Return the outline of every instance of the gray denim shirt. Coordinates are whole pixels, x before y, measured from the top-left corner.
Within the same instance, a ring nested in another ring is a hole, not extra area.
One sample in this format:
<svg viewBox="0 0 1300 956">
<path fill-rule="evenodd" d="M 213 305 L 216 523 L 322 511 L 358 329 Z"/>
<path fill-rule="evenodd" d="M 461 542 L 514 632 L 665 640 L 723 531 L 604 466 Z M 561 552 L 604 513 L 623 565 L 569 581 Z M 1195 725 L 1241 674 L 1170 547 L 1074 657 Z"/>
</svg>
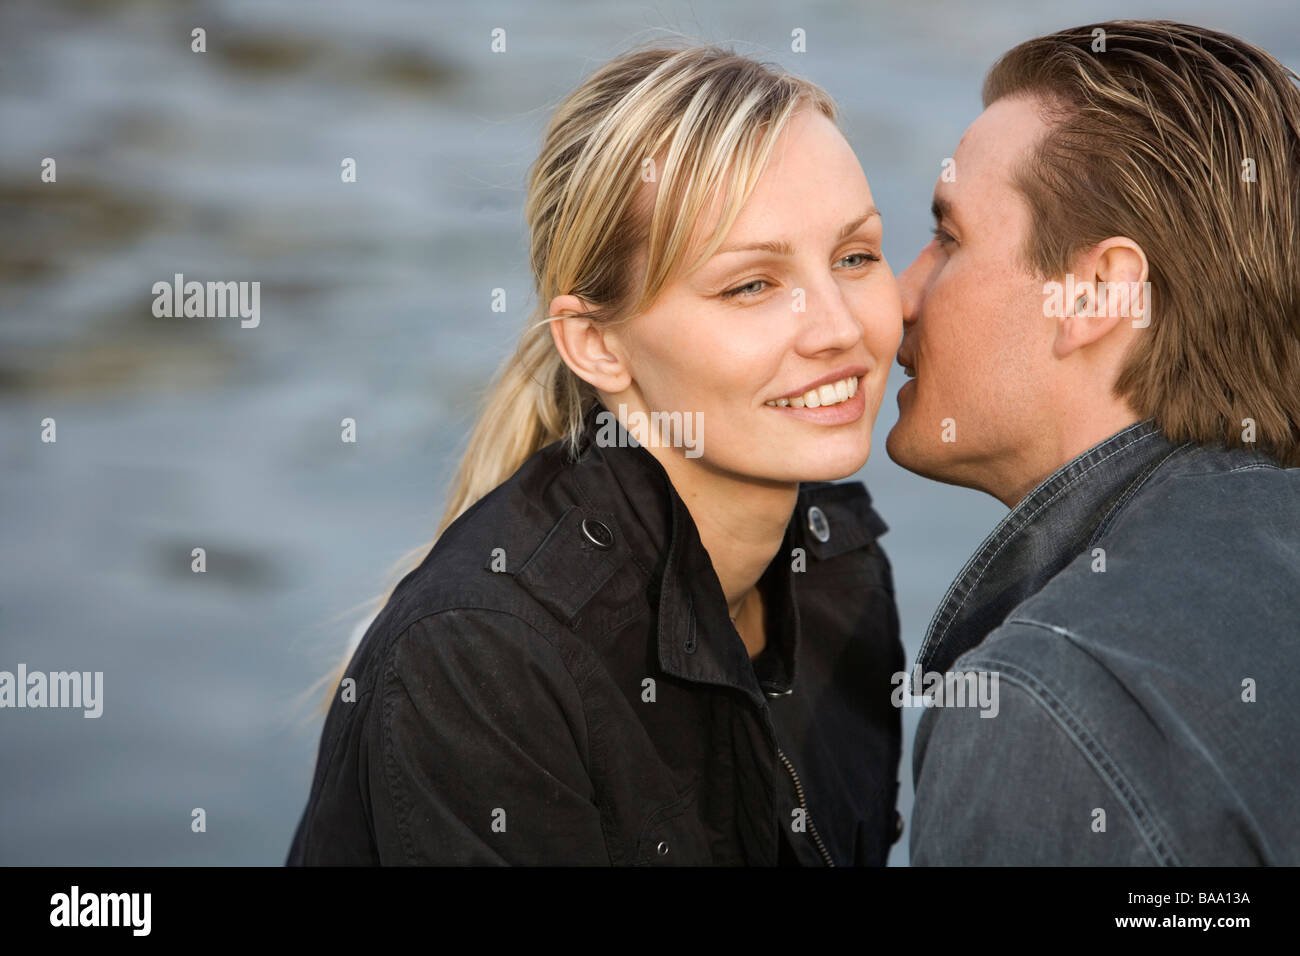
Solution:
<svg viewBox="0 0 1300 956">
<path fill-rule="evenodd" d="M 922 715 L 914 751 L 915 806 L 909 840 L 913 865 L 982 864 L 1132 865 L 1300 864 L 1300 699 L 1292 682 L 1300 671 L 1300 473 L 1256 451 L 1186 443 L 1175 445 L 1149 420 L 1125 428 L 1059 468 L 1008 514 L 959 573 L 931 622 L 913 674 L 913 693 L 930 688 L 937 700 Z"/>
</svg>

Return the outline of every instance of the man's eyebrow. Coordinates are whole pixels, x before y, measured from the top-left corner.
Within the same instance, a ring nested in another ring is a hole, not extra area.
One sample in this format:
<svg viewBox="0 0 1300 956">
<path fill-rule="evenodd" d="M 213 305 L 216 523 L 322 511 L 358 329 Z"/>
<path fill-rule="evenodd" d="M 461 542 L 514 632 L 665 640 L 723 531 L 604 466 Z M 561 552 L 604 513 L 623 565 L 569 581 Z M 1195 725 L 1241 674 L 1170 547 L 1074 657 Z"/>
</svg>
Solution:
<svg viewBox="0 0 1300 956">
<path fill-rule="evenodd" d="M 721 247 L 713 255 L 746 251 L 762 251 L 782 256 L 791 256 L 795 253 L 793 248 L 786 240 L 768 240 Z M 869 220 L 880 215 L 879 210 L 873 206 L 861 215 L 843 226 L 836 238 L 837 243 L 847 237 Z"/>
</svg>

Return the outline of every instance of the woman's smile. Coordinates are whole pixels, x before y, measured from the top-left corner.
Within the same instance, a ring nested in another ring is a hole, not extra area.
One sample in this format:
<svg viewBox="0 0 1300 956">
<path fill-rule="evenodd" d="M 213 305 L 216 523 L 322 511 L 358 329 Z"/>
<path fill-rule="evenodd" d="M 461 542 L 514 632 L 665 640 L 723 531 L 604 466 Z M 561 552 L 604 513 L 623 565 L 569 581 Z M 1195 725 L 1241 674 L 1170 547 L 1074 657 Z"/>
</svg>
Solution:
<svg viewBox="0 0 1300 956">
<path fill-rule="evenodd" d="M 839 425 L 858 421 L 863 415 L 866 407 L 865 392 L 856 389 L 856 379 L 852 396 L 842 400 L 836 398 L 833 404 L 809 405 L 801 399 L 795 399 L 800 405 L 793 404 L 781 405 L 768 402 L 764 406 L 774 412 L 821 425 Z"/>
<path fill-rule="evenodd" d="M 776 412 L 815 424 L 833 426 L 855 422 L 862 418 L 866 408 L 866 390 L 860 389 L 860 381 L 869 371 L 864 365 L 839 370 L 805 385 L 788 395 L 765 401 L 765 406 Z"/>
<path fill-rule="evenodd" d="M 786 406 L 816 408 L 822 406 L 828 406 L 847 401 L 856 394 L 858 383 L 858 375 L 854 374 L 805 389 L 782 398 L 770 400 L 765 403 L 770 406 Z"/>
</svg>

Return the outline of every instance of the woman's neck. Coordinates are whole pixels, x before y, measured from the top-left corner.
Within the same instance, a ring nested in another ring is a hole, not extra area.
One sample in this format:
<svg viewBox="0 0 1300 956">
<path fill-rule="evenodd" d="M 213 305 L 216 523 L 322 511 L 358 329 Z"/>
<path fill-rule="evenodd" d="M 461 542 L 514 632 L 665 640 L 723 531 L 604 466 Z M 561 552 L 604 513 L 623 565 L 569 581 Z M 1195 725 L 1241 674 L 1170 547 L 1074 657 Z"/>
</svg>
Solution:
<svg viewBox="0 0 1300 956">
<path fill-rule="evenodd" d="M 698 460 L 687 460 L 672 448 L 648 448 L 660 461 L 689 511 L 719 579 L 731 616 L 742 622 L 752 619 L 752 612 L 747 613 L 747 603 L 760 578 L 779 550 L 797 500 L 798 484 L 756 482 L 712 469 Z"/>
</svg>

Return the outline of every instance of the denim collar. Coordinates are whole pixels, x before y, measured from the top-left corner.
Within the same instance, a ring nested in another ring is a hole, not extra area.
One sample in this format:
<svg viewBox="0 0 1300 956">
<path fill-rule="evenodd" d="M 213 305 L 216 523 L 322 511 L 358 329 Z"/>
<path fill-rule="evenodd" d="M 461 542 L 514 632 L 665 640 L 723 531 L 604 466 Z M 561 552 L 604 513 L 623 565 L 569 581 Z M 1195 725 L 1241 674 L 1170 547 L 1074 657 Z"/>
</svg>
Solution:
<svg viewBox="0 0 1300 956">
<path fill-rule="evenodd" d="M 947 591 L 928 628 L 912 677 L 918 687 L 925 673 L 948 671 L 957 657 L 978 645 L 1015 607 L 1038 591 L 1088 547 L 1119 509 L 1161 463 L 1185 444 L 1175 446 L 1150 418 L 1127 427 L 1078 455 L 1044 480 L 1005 516 L 970 558 Z"/>
<path fill-rule="evenodd" d="M 759 580 L 765 602 L 768 646 L 754 661 L 730 619 L 724 593 L 709 556 L 701 542 L 692 516 L 659 461 L 633 439 L 616 419 L 597 419 L 604 406 L 596 402 L 586 413 L 577 451 L 579 483 L 588 501 L 599 513 L 624 518 L 623 536 L 630 541 L 632 558 L 650 579 L 651 599 L 658 588 L 657 658 L 663 671 L 686 680 L 736 688 L 761 705 L 766 693 L 783 693 L 793 683 L 800 626 L 794 595 L 794 575 L 786 557 L 801 539 L 798 506 L 792 515 L 780 550 Z M 596 441 L 601 421 L 610 421 L 617 441 Z"/>
</svg>

